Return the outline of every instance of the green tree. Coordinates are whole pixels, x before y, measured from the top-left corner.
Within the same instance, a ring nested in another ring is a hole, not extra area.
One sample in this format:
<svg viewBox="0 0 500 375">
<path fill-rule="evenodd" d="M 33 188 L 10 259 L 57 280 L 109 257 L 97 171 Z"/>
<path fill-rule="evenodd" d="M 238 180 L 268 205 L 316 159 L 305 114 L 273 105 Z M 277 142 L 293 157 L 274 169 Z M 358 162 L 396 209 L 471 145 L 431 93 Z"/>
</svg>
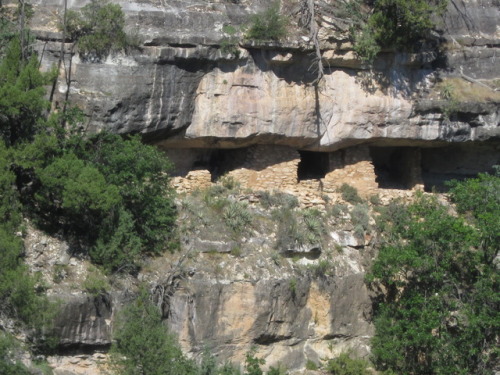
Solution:
<svg viewBox="0 0 500 375">
<path fill-rule="evenodd" d="M 371 63 L 382 48 L 391 48 L 406 51 L 411 51 L 418 48 L 422 42 L 429 39 L 431 35 L 431 30 L 436 26 L 432 18 L 443 13 L 447 4 L 447 0 L 380 0 L 373 2 L 371 13 L 368 17 L 362 15 L 360 1 L 354 1 L 348 12 L 349 16 L 353 22 L 351 29 L 351 38 L 354 43 L 354 50 L 361 58 Z"/>
<path fill-rule="evenodd" d="M 33 142 L 20 145 L 15 153 L 16 167 L 26 213 L 32 216 L 38 224 L 48 231 L 61 233 L 76 244 L 80 244 L 81 250 L 89 254 L 93 262 L 102 265 L 107 271 L 135 271 L 141 254 L 158 255 L 175 242 L 175 208 L 173 202 L 173 190 L 169 184 L 170 163 L 163 154 L 152 146 L 144 145 L 138 137 L 122 137 L 104 132 L 88 137 L 67 131 L 57 126 L 36 134 Z"/>
<path fill-rule="evenodd" d="M 27 61 L 23 61 L 20 40 L 14 37 L 7 48 L 6 55 L 0 63 L 0 135 L 7 145 L 12 145 L 26 139 L 31 139 L 42 121 L 43 116 L 48 108 L 48 103 L 43 96 L 45 92 L 43 86 L 48 83 L 52 76 L 42 74 L 39 70 L 39 65 L 36 55 L 32 55 Z"/>
<path fill-rule="evenodd" d="M 480 222 L 467 222 L 464 217 L 453 215 L 433 197 L 422 197 L 407 207 L 401 206 L 395 219 L 389 226 L 389 243 L 382 247 L 372 269 L 369 280 L 381 283 L 387 292 L 375 304 L 375 324 L 376 332 L 372 343 L 375 364 L 382 370 L 392 370 L 399 374 L 490 374 L 496 351 L 495 342 L 500 326 L 498 286 L 500 279 L 492 257 L 484 254 L 498 254 L 498 243 L 484 241 L 491 227 Z M 491 176 L 487 178 L 483 176 L 481 180 L 493 178 L 495 182 L 478 184 L 483 187 L 474 191 L 470 186 L 477 187 L 476 182 L 457 183 L 452 193 L 459 209 L 470 200 L 486 199 L 495 201 L 498 190 L 492 189 L 490 183 L 499 187 L 500 179 Z M 497 223 L 500 216 L 500 210 L 493 205 L 489 215 Z M 468 194 L 462 194 L 464 188 Z"/>
<path fill-rule="evenodd" d="M 30 375 L 31 373 L 24 365 L 14 358 L 17 348 L 15 341 L 12 337 L 5 333 L 0 331 L 0 373 L 3 375 Z"/>
<path fill-rule="evenodd" d="M 286 17 L 280 14 L 280 10 L 279 1 L 270 5 L 266 11 L 260 14 L 253 16 L 251 20 L 251 25 L 246 35 L 246 38 L 260 40 L 270 40 L 277 41 L 286 36 L 286 28 L 288 21 Z"/>
<path fill-rule="evenodd" d="M 128 44 L 128 38 L 124 31 L 125 21 L 124 13 L 118 4 L 111 4 L 105 1 L 93 0 L 78 11 L 68 11 L 66 15 L 66 31 L 68 35 L 75 43 L 80 53 L 83 57 L 92 61 L 100 61 L 106 57 L 109 53 L 122 50 L 126 48 Z"/>
<path fill-rule="evenodd" d="M 164 154 L 154 147 L 143 144 L 138 136 L 123 138 L 118 135 L 103 133 L 90 138 L 85 150 L 82 150 L 81 157 L 93 163 L 96 167 L 105 177 L 107 183 L 118 187 L 124 209 L 132 215 L 134 221 L 133 226 L 146 251 L 153 254 L 159 254 L 164 250 L 167 243 L 173 240 L 176 210 L 173 201 L 174 190 L 169 186 L 170 178 L 168 173 L 171 168 L 171 164 Z"/>
<path fill-rule="evenodd" d="M 17 233 L 21 231 L 21 224 L 20 205 L 15 187 L 15 175 L 11 170 L 12 164 L 9 153 L 2 141 L 0 141 L 0 317 L 14 319 L 39 333 L 47 323 L 53 310 L 47 299 L 36 292 L 37 279 L 29 275 L 27 268 L 23 261 L 23 247 L 22 239 Z"/>
<path fill-rule="evenodd" d="M 125 375 L 197 375 L 198 370 L 194 363 L 184 356 L 174 337 L 168 330 L 162 319 L 159 309 L 151 302 L 146 291 L 142 291 L 136 300 L 122 311 L 114 337 L 116 341 L 112 348 L 114 355 L 116 372 Z"/>
</svg>

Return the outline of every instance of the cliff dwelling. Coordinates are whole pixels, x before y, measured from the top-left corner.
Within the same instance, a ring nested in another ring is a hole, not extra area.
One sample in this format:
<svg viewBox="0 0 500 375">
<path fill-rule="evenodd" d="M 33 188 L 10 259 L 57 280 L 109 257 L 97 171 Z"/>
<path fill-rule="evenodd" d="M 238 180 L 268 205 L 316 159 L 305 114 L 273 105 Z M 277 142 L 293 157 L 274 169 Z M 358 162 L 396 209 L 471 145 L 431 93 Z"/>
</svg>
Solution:
<svg viewBox="0 0 500 375">
<path fill-rule="evenodd" d="M 255 145 L 243 148 L 227 149 L 170 149 L 164 150 L 175 164 L 174 184 L 179 193 L 209 186 L 222 176 L 227 174 L 241 183 L 243 187 L 255 190 L 282 190 L 299 196 L 312 195 L 327 195 L 335 192 L 342 184 L 347 183 L 357 188 L 361 194 L 368 196 L 387 189 L 396 190 L 424 189 L 428 191 L 445 189 L 445 181 L 474 176 L 481 172 L 491 172 L 494 165 L 500 164 L 497 146 L 485 144 L 468 144 L 464 145 L 440 145 L 435 147 L 357 146 L 331 152 L 297 150 L 291 147 L 272 145 Z"/>
</svg>

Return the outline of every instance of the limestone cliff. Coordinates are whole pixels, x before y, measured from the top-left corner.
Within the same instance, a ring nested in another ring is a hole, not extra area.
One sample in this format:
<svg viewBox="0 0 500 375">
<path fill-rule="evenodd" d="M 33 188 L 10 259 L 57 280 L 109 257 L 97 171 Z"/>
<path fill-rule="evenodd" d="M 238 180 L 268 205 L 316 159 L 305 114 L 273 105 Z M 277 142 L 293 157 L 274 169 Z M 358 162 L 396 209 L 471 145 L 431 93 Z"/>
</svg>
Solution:
<svg viewBox="0 0 500 375">
<path fill-rule="evenodd" d="M 319 18 L 321 51 L 325 74 L 318 86 L 312 84 L 315 79 L 313 45 L 306 33 L 296 22 L 297 0 L 283 1 L 282 12 L 290 16 L 289 36 L 280 42 L 260 42 L 245 40 L 242 30 L 252 15 L 266 8 L 266 1 L 151 1 L 117 1 L 125 11 L 128 33 L 137 35 L 141 41 L 140 47 L 125 54 L 114 55 L 102 62 L 82 61 L 77 53 L 71 54 L 71 42 L 64 43 L 66 52 L 54 98 L 54 105 L 60 105 L 65 99 L 70 77 L 69 100 L 87 113 L 86 128 L 89 132 L 105 129 L 121 133 L 142 133 L 146 140 L 162 147 L 175 162 L 179 188 L 190 190 L 190 179 L 206 185 L 232 170 L 258 171 L 285 162 L 295 163 L 294 182 L 310 178 L 300 173 L 309 164 L 322 164 L 315 176 L 325 186 L 339 177 L 328 174 L 352 164 L 341 152 L 357 145 L 368 147 L 365 156 L 356 159 L 373 165 L 375 172 L 368 184 L 358 184 L 357 188 L 367 190 L 388 185 L 406 187 L 423 186 L 427 189 L 449 177 L 464 176 L 488 170 L 500 161 L 498 152 L 499 126 L 499 66 L 496 60 L 500 37 L 498 26 L 500 11 L 496 1 L 450 1 L 446 13 L 438 18 L 433 44 L 414 54 L 386 50 L 379 54 L 370 70 L 356 57 L 346 34 L 331 31 L 327 17 Z M 36 0 L 32 24 L 43 68 L 48 69 L 58 61 L 61 48 L 61 33 L 57 27 L 63 11 L 63 0 Z M 249 161 L 249 147 L 279 145 L 290 149 L 267 163 Z M 413 167 L 412 178 L 386 183 L 384 174 L 400 173 L 390 160 L 399 160 L 399 152 Z M 249 188 L 263 188 L 256 180 L 265 180 L 267 175 L 258 175 L 244 180 Z M 69 9 L 80 9 L 86 1 L 69 1 Z M 223 149 L 235 149 L 245 156 L 235 159 Z M 289 184 L 279 184 L 264 187 L 293 190 Z M 208 170 L 209 175 L 193 176 L 190 171 Z M 470 158 L 489 160 L 471 166 Z M 454 100 L 450 101 L 445 91 L 454 91 Z M 227 33 L 228 25 L 238 32 L 232 35 Z M 319 154 L 306 156 L 305 150 Z M 232 48 L 223 48 L 229 42 Z"/>
<path fill-rule="evenodd" d="M 267 2 L 259 1 L 118 1 L 126 14 L 128 31 L 140 36 L 142 43 L 139 49 L 127 55 L 113 56 L 103 63 L 82 62 L 77 55 L 73 57 L 70 100 L 86 110 L 89 129 L 107 129 L 118 132 L 141 132 L 152 141 L 172 147 L 238 147 L 251 144 L 284 144 L 299 148 L 330 151 L 354 144 L 369 142 L 442 141 L 447 142 L 482 141 L 498 137 L 498 83 L 499 71 L 496 59 L 499 44 L 498 21 L 500 12 L 496 1 L 450 1 L 446 15 L 436 21 L 440 27 L 440 48 L 410 54 L 387 51 L 378 56 L 371 76 L 355 56 L 345 35 L 333 34 L 327 27 L 321 28 L 323 61 L 327 72 L 316 93 L 311 83 L 316 75 L 311 68 L 313 47 L 303 31 L 296 28 L 282 43 L 260 43 L 239 41 L 238 54 L 223 52 L 221 45 L 228 36 L 223 29 L 228 25 L 238 27 L 248 22 L 249 15 L 265 8 Z M 37 36 L 44 67 L 48 68 L 58 59 L 61 33 L 55 28 L 63 8 L 61 0 L 36 0 L 33 28 Z M 441 112 L 445 104 L 436 88 L 437 81 L 452 77 L 458 79 L 465 85 L 474 87 L 462 100 L 456 116 L 450 121 Z M 58 100 L 63 100 L 66 84 L 63 78 L 68 61 L 61 71 Z M 283 3 L 284 12 L 292 14 L 297 2 L 290 0 Z M 487 90 L 482 84 L 492 87 L 489 100 L 473 91 Z M 69 8 L 79 9 L 86 1 L 69 1 Z"/>
<path fill-rule="evenodd" d="M 142 133 L 147 141 L 161 146 L 176 164 L 176 188 L 182 192 L 209 185 L 221 175 L 228 174 L 254 190 L 282 189 L 299 196 L 301 205 L 324 208 L 340 199 L 336 187 L 345 182 L 355 185 L 363 195 L 409 195 L 404 189 L 419 187 L 430 189 L 447 178 L 469 176 L 500 163 L 499 90 L 500 12 L 497 0 L 450 0 L 446 14 L 438 21 L 440 46 L 414 54 L 385 51 L 377 57 L 373 70 L 368 70 L 354 54 L 346 36 L 333 34 L 324 21 L 320 34 L 325 75 L 317 88 L 312 83 L 316 74 L 311 69 L 313 46 L 303 31 L 293 25 L 289 37 L 280 43 L 258 43 L 241 39 L 233 52 L 223 52 L 224 25 L 239 27 L 248 22 L 250 15 L 266 8 L 268 0 L 213 1 L 199 0 L 115 0 L 125 11 L 128 31 L 141 37 L 141 46 L 128 54 L 115 55 L 100 63 L 81 60 L 78 54 L 70 56 L 70 42 L 65 43 L 65 59 L 56 88 L 55 102 L 63 103 L 68 88 L 70 101 L 85 111 L 88 131 L 106 129 L 120 133 Z M 258 345 L 258 352 L 270 365 L 285 361 L 290 368 L 303 368 L 307 359 L 315 361 L 351 348 L 361 355 L 369 354 L 369 339 L 372 335 L 370 294 L 362 280 L 376 248 L 376 235 L 356 235 L 347 213 L 342 223 L 332 223 L 320 251 L 308 249 L 283 249 L 276 255 L 276 228 L 254 227 L 252 232 L 236 241 L 212 227 L 186 229 L 182 253 L 152 261 L 138 277 L 160 293 L 162 286 L 174 286 L 164 305 L 164 314 L 186 351 L 196 357 L 207 345 L 222 359 L 240 361 L 252 345 Z M 56 326 L 63 338 L 59 353 L 81 356 L 66 363 L 63 356 L 50 360 L 71 373 L 96 373 L 95 360 L 101 360 L 109 346 L 116 311 L 132 297 L 137 280 L 116 280 L 110 295 L 93 297 L 72 287 L 81 284 L 87 272 L 85 262 L 69 255 L 72 249 L 36 233 L 26 241 L 31 269 L 44 268 L 48 282 L 53 283 L 53 294 L 64 297 L 65 306 Z M 63 0 L 35 0 L 32 26 L 43 69 L 49 69 L 59 58 L 62 36 L 56 27 L 63 10 Z M 439 88 L 443 82 L 452 84 L 461 96 L 452 116 Z M 52 282 L 53 273 L 68 271 L 62 287 Z M 329 272 L 318 275 L 311 271 L 328 259 Z M 195 248 L 197 257 L 184 264 L 178 259 Z M 283 1 L 284 11 L 293 15 L 296 1 Z M 87 1 L 68 0 L 69 9 L 80 9 Z M 253 204 L 260 199 L 248 195 L 235 197 Z M 71 65 L 71 85 L 67 86 L 66 76 Z M 188 215 L 179 219 L 188 222 L 194 219 Z M 188 268 L 175 268 L 182 263 Z"/>
</svg>

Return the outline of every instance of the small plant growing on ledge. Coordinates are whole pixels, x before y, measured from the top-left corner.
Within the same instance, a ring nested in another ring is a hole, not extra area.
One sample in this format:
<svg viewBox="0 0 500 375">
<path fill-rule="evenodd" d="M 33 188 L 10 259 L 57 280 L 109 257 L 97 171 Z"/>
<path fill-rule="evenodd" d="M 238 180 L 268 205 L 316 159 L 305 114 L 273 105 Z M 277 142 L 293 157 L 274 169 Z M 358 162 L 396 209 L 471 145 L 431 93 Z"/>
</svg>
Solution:
<svg viewBox="0 0 500 375">
<path fill-rule="evenodd" d="M 67 34 L 76 44 L 81 55 L 86 59 L 93 61 L 100 61 L 112 52 L 123 50 L 130 45 L 129 39 L 124 31 L 125 19 L 123 11 L 119 5 L 93 0 L 79 11 L 68 11 L 66 17 L 66 24 L 61 27 L 65 27 Z"/>
<path fill-rule="evenodd" d="M 356 188 L 352 186 L 345 183 L 340 187 L 339 191 L 341 194 L 343 200 L 352 204 L 362 203 L 363 201 L 361 197 L 360 197 Z"/>
<path fill-rule="evenodd" d="M 247 39 L 268 40 L 277 41 L 285 37 L 287 31 L 286 28 L 289 20 L 284 16 L 280 14 L 280 9 L 279 2 L 276 2 L 269 7 L 265 12 L 252 16 L 251 25 L 246 35 Z"/>
</svg>

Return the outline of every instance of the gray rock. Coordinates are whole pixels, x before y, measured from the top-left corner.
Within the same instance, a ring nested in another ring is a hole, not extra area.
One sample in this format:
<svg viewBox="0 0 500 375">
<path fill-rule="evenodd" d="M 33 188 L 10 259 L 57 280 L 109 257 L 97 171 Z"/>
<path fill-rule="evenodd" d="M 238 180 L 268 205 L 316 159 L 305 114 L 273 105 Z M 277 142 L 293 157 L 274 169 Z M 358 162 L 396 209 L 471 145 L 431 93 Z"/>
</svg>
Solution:
<svg viewBox="0 0 500 375">
<path fill-rule="evenodd" d="M 100 295 L 95 297 L 83 295 L 79 296 L 64 296 L 61 312 L 57 315 L 54 328 L 56 335 L 60 338 L 59 345 L 62 348 L 88 347 L 94 349 L 99 347 L 106 348 L 111 344 L 111 320 L 113 309 L 113 303 L 110 295 Z"/>
<path fill-rule="evenodd" d="M 323 59 L 327 68 L 317 101 L 312 81 L 316 78 L 311 68 L 312 45 L 293 33 L 282 43 L 242 41 L 238 47 L 241 53 L 238 59 L 220 52 L 221 41 L 228 36 L 223 31 L 223 25 L 238 26 L 247 22 L 250 15 L 266 8 L 268 1 L 214 2 L 189 0 L 160 2 L 154 0 L 132 1 L 115 0 L 125 11 L 128 31 L 135 31 L 144 39 L 141 49 L 127 56 L 117 55 L 101 63 L 84 62 L 74 55 L 70 100 L 87 114 L 89 132 L 105 129 L 120 133 L 142 133 L 150 141 L 169 147 L 234 147 L 259 143 L 278 143 L 295 147 L 329 151 L 360 143 L 391 140 L 395 142 L 421 141 L 426 143 L 485 141 L 499 138 L 499 102 L 460 104 L 461 115 L 451 122 L 441 115 L 444 106 L 414 101 L 418 96 L 430 101 L 427 95 L 438 77 L 467 75 L 474 79 L 498 79 L 499 73 L 495 61 L 500 44 L 496 29 L 500 11 L 495 1 L 469 2 L 451 2 L 441 24 L 443 37 L 448 43 L 442 54 L 429 50 L 416 54 L 385 52 L 376 59 L 376 76 L 358 70 L 364 67 L 342 39 L 324 41 Z M 62 10 L 62 0 L 36 0 L 32 27 L 39 40 L 38 49 L 43 52 L 42 67 L 47 69 L 57 62 L 60 49 L 55 15 Z M 55 100 L 62 104 L 66 89 L 62 71 Z M 70 2 L 72 9 L 81 8 L 87 1 Z"/>
<path fill-rule="evenodd" d="M 337 244 L 342 247 L 363 247 L 365 244 L 365 239 L 355 235 L 352 231 L 338 231 L 334 232 L 331 232 L 330 235 Z"/>
</svg>

